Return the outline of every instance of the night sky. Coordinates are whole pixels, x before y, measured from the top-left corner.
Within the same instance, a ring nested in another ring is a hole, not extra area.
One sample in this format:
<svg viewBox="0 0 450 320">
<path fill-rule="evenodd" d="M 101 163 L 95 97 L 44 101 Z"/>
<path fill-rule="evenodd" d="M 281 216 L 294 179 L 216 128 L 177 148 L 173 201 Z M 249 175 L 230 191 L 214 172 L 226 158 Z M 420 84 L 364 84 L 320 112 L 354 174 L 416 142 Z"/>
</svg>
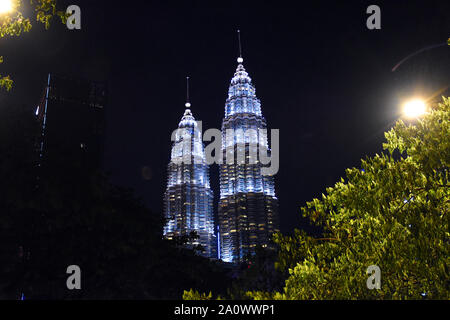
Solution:
<svg viewBox="0 0 450 320">
<path fill-rule="evenodd" d="M 111 172 L 112 182 L 135 189 L 155 215 L 162 213 L 167 167 L 171 147 L 170 134 L 177 126 L 184 111 L 186 75 L 191 77 L 191 100 L 193 113 L 197 120 L 202 120 L 204 129 L 221 127 L 228 87 L 237 65 L 238 48 L 236 30 L 241 29 L 244 65 L 253 81 L 269 128 L 280 129 L 280 170 L 276 177 L 276 192 L 280 202 L 281 230 L 287 233 L 295 227 L 306 227 L 305 221 L 300 218 L 300 207 L 323 192 L 343 175 L 345 168 L 359 165 L 360 159 L 382 151 L 383 133 L 399 118 L 400 102 L 406 97 L 419 94 L 427 98 L 450 85 L 450 47 L 442 46 L 422 53 L 407 60 L 394 72 L 390 71 L 396 64 L 410 54 L 425 47 L 445 42 L 450 35 L 450 3 L 446 1 L 343 1 L 314 3 L 273 1 L 181 1 L 79 1 L 58 1 L 64 9 L 69 4 L 78 4 L 82 11 L 82 31 L 70 31 L 56 20 L 48 31 L 36 24 L 31 32 L 20 37 L 0 39 L 0 54 L 6 58 L 0 69 L 0 74 L 10 74 L 16 83 L 12 92 L 0 91 L 0 106 L 22 104 L 34 111 L 44 89 L 48 71 L 96 80 L 108 80 L 109 102 L 106 112 L 107 125 L 104 168 Z M 381 7 L 381 30 L 368 30 L 366 26 L 366 7 L 375 3 Z M 211 169 L 211 183 L 217 200 L 218 192 L 218 168 L 215 164 Z"/>
</svg>

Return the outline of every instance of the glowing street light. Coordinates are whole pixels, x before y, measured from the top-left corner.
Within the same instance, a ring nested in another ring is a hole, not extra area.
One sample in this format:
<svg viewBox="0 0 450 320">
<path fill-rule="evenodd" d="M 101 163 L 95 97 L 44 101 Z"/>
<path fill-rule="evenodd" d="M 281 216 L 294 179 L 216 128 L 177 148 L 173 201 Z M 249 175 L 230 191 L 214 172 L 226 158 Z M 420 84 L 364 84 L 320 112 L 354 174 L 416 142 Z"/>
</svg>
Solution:
<svg viewBox="0 0 450 320">
<path fill-rule="evenodd" d="M 420 117 L 426 113 L 426 102 L 420 99 L 412 99 L 414 100 L 407 101 L 403 106 L 403 112 L 406 117 L 411 119 Z"/>
<path fill-rule="evenodd" d="M 13 11 L 13 1 L 11 0 L 0 0 L 0 14 L 9 13 Z"/>
</svg>

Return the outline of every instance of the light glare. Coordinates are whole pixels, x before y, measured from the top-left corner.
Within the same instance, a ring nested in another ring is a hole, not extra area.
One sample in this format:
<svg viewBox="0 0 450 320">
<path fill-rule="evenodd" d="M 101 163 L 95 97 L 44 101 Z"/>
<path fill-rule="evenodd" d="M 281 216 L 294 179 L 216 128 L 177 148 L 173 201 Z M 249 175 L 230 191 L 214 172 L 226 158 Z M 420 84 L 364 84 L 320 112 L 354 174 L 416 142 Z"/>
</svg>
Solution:
<svg viewBox="0 0 450 320">
<path fill-rule="evenodd" d="M 13 9 L 13 7 L 12 0 L 0 0 L 0 14 L 4 13 L 8 13 L 12 11 Z"/>
<path fill-rule="evenodd" d="M 417 118 L 425 114 L 426 112 L 426 105 L 424 101 L 420 99 L 415 99 L 405 103 L 403 109 L 404 115 L 409 118 Z"/>
</svg>

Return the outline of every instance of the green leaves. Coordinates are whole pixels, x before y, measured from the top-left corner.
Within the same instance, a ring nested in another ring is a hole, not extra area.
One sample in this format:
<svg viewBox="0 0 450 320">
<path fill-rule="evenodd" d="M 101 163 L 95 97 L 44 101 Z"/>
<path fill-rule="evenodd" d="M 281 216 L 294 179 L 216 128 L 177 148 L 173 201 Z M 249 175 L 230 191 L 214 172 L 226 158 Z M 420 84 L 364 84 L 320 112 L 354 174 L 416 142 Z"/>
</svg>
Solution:
<svg viewBox="0 0 450 320">
<path fill-rule="evenodd" d="M 8 36 L 19 36 L 25 32 L 29 32 L 32 28 L 32 24 L 30 18 L 24 17 L 21 11 L 22 9 L 22 0 L 15 0 L 15 5 L 16 11 L 10 14 L 4 15 L 0 15 L 0 38 Z M 51 20 L 54 16 L 58 16 L 61 20 L 62 23 L 66 23 L 67 15 L 64 11 L 58 11 L 56 8 L 57 0 L 30 0 L 30 2 L 33 7 L 36 14 L 36 21 L 44 24 L 45 28 L 48 29 L 50 25 Z M 12 89 L 13 81 L 9 76 L 3 77 L 0 76 L 0 89 L 5 89 L 8 91 Z M 0 63 L 4 62 L 2 56 Z"/>
<path fill-rule="evenodd" d="M 0 88 L 3 88 L 9 91 L 12 87 L 12 83 L 13 83 L 9 76 L 3 77 L 0 74 Z M 3 56 L 0 56 L 0 64 L 3 63 Z"/>
<path fill-rule="evenodd" d="M 198 292 L 198 291 L 191 289 L 190 291 L 186 291 L 186 289 L 183 293 L 183 300 L 211 300 L 212 298 L 212 294 L 210 291 L 209 294 L 201 293 Z"/>
<path fill-rule="evenodd" d="M 0 18 L 0 38 L 7 36 L 20 36 L 22 33 L 30 31 L 32 27 L 31 23 L 29 19 L 24 17 L 21 12 L 17 12 L 13 15 L 8 15 Z"/>
<path fill-rule="evenodd" d="M 450 117 L 450 98 L 443 98 L 443 103 L 439 104 L 428 114 L 414 125 L 407 125 L 400 120 L 385 136 L 387 141 L 382 146 L 388 153 L 361 160 L 361 168 L 346 169 L 346 178 L 327 189 L 320 199 L 314 199 L 302 208 L 302 214 L 323 228 L 325 237 L 316 239 L 297 229 L 293 236 L 275 235 L 274 240 L 280 247 L 279 260 L 276 265 L 279 269 L 290 270 L 283 292 L 253 292 L 248 294 L 256 299 L 449 299 L 449 264 L 450 260 L 449 229 L 450 187 L 449 183 L 450 139 L 449 121 Z M 366 268 L 374 264 L 381 268 L 381 290 L 369 290 L 366 286 Z M 397 151 L 401 156 L 394 156 Z"/>
<path fill-rule="evenodd" d="M 36 16 L 36 20 L 44 25 L 47 30 L 49 28 L 51 19 L 55 16 L 58 16 L 61 20 L 61 22 L 65 24 L 68 17 L 64 11 L 57 10 L 56 5 L 56 0 L 31 0 L 31 4 L 35 5 Z"/>
<path fill-rule="evenodd" d="M 3 77 L 2 78 L 0 74 L 0 88 L 6 89 L 8 91 L 12 89 L 13 82 L 10 77 L 10 76 Z"/>
</svg>

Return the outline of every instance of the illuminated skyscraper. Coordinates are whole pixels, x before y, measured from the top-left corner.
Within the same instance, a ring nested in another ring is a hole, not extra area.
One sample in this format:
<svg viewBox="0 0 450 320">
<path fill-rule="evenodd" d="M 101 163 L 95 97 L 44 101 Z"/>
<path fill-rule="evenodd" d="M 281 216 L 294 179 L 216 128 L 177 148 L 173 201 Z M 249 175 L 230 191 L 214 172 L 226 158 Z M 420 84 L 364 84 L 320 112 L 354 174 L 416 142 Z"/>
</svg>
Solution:
<svg viewBox="0 0 450 320">
<path fill-rule="evenodd" d="M 213 193 L 210 187 L 209 176 L 209 167 L 206 162 L 201 130 L 198 123 L 194 118 L 190 109 L 191 104 L 187 101 L 185 112 L 177 129 L 172 136 L 173 143 L 170 162 L 168 166 L 168 181 L 164 199 L 166 223 L 164 227 L 164 236 L 169 239 L 176 237 L 187 236 L 194 230 L 199 237 L 197 240 L 189 242 L 187 246 L 201 245 L 204 249 L 202 255 L 211 258 L 217 258 L 217 244 L 214 229 L 213 200 Z"/>
<path fill-rule="evenodd" d="M 227 262 L 236 262 L 245 260 L 247 255 L 252 254 L 257 246 L 267 247 L 272 234 L 278 231 L 278 200 L 275 194 L 273 176 L 261 175 L 261 168 L 264 167 L 259 158 L 255 157 L 254 148 L 266 150 L 270 155 L 270 151 L 268 147 L 267 134 L 261 134 L 260 129 L 266 129 L 266 121 L 262 115 L 260 101 L 256 96 L 251 80 L 242 63 L 243 59 L 239 56 L 237 69 L 231 81 L 225 107 L 225 117 L 222 124 L 222 151 L 224 163 L 220 165 L 220 196 L 218 212 L 220 235 L 220 258 Z M 226 156 L 231 150 L 234 160 L 231 165 Z M 239 161 L 239 153 L 244 156 L 245 162 Z M 227 130 L 233 130 L 230 135 Z"/>
</svg>

